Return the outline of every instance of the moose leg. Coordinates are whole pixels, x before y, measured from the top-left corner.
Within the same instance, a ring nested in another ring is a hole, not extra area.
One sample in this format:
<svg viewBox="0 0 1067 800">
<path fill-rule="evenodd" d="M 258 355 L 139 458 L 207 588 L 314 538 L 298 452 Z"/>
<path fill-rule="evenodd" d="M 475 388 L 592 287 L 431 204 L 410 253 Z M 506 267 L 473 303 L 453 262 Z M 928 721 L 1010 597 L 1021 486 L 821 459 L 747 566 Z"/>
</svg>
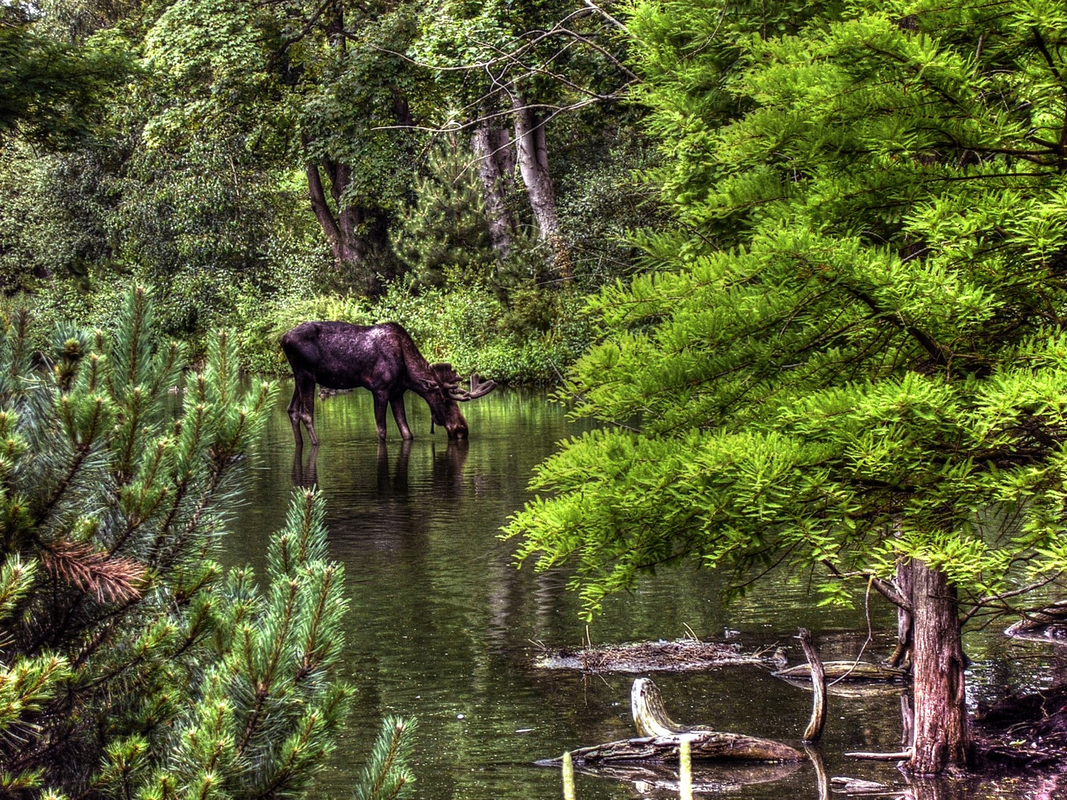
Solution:
<svg viewBox="0 0 1067 800">
<path fill-rule="evenodd" d="M 414 438 L 406 420 L 406 416 L 403 398 L 403 393 L 390 397 L 389 402 L 399 431 L 403 440 L 409 441 Z"/>
<path fill-rule="evenodd" d="M 319 445 L 319 440 L 315 432 L 313 420 L 315 381 L 297 378 L 293 397 L 288 408 L 288 413 L 292 424 L 295 442 L 299 445 L 303 444 L 300 428 L 301 423 L 306 427 L 313 446 Z"/>
<path fill-rule="evenodd" d="M 298 385 L 294 392 L 292 398 L 287 410 L 291 423 L 295 442 L 298 447 L 303 445 L 303 441 L 300 428 L 301 420 L 301 397 Z"/>
<path fill-rule="evenodd" d="M 374 409 L 374 413 L 379 441 L 385 441 L 387 437 L 386 424 L 386 408 L 388 401 L 388 395 L 378 392 L 373 392 Z"/>
</svg>

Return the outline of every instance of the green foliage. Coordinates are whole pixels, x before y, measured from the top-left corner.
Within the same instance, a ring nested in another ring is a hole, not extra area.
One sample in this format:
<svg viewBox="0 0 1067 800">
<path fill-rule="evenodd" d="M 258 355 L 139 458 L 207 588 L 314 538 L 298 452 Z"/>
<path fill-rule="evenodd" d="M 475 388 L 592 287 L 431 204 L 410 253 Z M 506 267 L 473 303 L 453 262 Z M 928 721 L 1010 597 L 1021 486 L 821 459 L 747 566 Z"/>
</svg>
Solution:
<svg viewBox="0 0 1067 800">
<path fill-rule="evenodd" d="M 608 97 L 621 81 L 620 59 L 627 40 L 599 14 L 576 13 L 574 7 L 551 0 L 488 1 L 475 3 L 464 0 L 434 0 L 419 18 L 419 35 L 409 50 L 419 62 L 438 68 L 433 78 L 438 95 L 426 98 L 430 103 L 426 116 L 440 121 L 443 128 L 475 118 L 487 110 L 496 112 L 497 92 L 527 96 L 559 107 L 600 94 Z"/>
<path fill-rule="evenodd" d="M 658 165 L 659 159 L 652 142 L 623 126 L 618 127 L 605 116 L 584 128 L 585 136 L 575 135 L 576 145 L 563 151 L 556 163 L 561 163 L 560 197 L 559 210 L 562 230 L 572 259 L 574 278 L 583 291 L 593 292 L 621 277 L 631 276 L 637 269 L 638 251 L 633 242 L 635 230 L 667 227 L 671 223 L 646 175 Z"/>
<path fill-rule="evenodd" d="M 362 772 L 360 781 L 354 796 L 358 800 L 398 800 L 409 795 L 414 783 L 414 775 L 409 766 L 416 723 L 395 717 L 384 718 L 381 730 L 370 757 Z"/>
<path fill-rule="evenodd" d="M 334 320 L 360 324 L 370 324 L 368 301 L 362 298 L 344 297 L 329 295 L 312 295 L 310 300 L 298 300 L 289 295 L 283 294 L 273 298 L 246 291 L 238 298 L 235 322 L 238 327 L 238 337 L 242 366 L 249 372 L 262 375 L 285 374 L 290 369 L 280 347 L 280 338 L 288 330 L 302 322 L 310 320 Z"/>
<path fill-rule="evenodd" d="M 150 150 L 137 151 L 125 166 L 123 198 L 111 222 L 122 234 L 116 255 L 135 278 L 153 287 L 158 295 L 159 326 L 168 335 L 192 338 L 220 325 L 233 308 L 238 287 L 243 283 L 270 284 L 274 278 L 266 244 L 282 231 L 278 212 L 287 200 L 239 150 L 241 143 L 216 141 L 202 144 L 194 142 L 180 155 Z"/>
<path fill-rule="evenodd" d="M 447 280 L 460 283 L 483 280 L 491 276 L 496 260 L 491 244 L 485 213 L 483 191 L 473 157 L 469 152 L 458 147 L 455 138 L 449 138 L 432 152 L 426 166 L 427 175 L 416 177 L 414 188 L 415 202 L 411 207 L 400 213 L 390 235 L 394 251 L 419 284 L 430 287 L 443 287 Z"/>
<path fill-rule="evenodd" d="M 520 294 L 514 311 L 503 304 L 489 288 L 480 284 L 417 291 L 411 282 L 398 282 L 377 302 L 351 297 L 319 296 L 303 302 L 280 298 L 275 306 L 253 301 L 241 319 L 239 337 L 242 365 L 251 372 L 288 375 L 290 370 L 280 349 L 280 337 L 287 330 L 306 320 L 327 319 L 362 324 L 397 321 L 410 332 L 423 355 L 430 360 L 450 361 L 461 373 L 473 373 L 502 382 L 534 384 L 553 383 L 590 343 L 593 336 L 592 319 L 582 313 L 583 297 L 571 292 Z"/>
<path fill-rule="evenodd" d="M 26 316 L 9 318 L 0 346 L 0 774 L 5 793 L 67 794 L 88 797 L 291 797 L 300 795 L 330 749 L 348 690 L 332 678 L 343 640 L 339 623 L 344 607 L 341 568 L 326 559 L 322 501 L 311 493 L 297 494 L 285 525 L 272 541 L 263 591 L 248 570 L 226 573 L 215 560 L 227 505 L 239 488 L 240 463 L 272 404 L 273 390 L 267 383 L 242 389 L 232 335 L 218 333 L 200 372 L 181 377 L 181 349 L 157 342 L 146 292 L 135 290 L 108 332 L 58 331 L 43 369 L 34 368 Z M 167 391 L 184 383 L 177 409 Z"/>
<path fill-rule="evenodd" d="M 101 37 L 88 45 L 78 47 L 63 44 L 35 33 L 30 23 L 37 9 L 18 3 L 5 3 L 0 9 L 0 135 L 16 130 L 28 141 L 51 148 L 69 146 L 92 132 L 112 85 L 123 80 L 132 67 L 125 55 L 111 45 L 107 37 Z"/>
<path fill-rule="evenodd" d="M 651 2 L 637 4 L 631 19 L 652 129 L 666 156 L 656 175 L 680 228 L 644 236 L 648 275 L 605 289 L 590 305 L 611 333 L 570 371 L 566 393 L 577 399 L 576 413 L 617 425 L 576 439 L 540 468 L 534 485 L 542 495 L 513 519 L 508 532 L 523 536 L 522 554 L 546 565 L 574 561 L 589 611 L 596 611 L 605 592 L 630 586 L 641 570 L 689 557 L 734 572 L 738 587 L 779 565 L 890 577 L 899 559 L 916 558 L 948 575 L 966 603 L 1004 605 L 998 596 L 1067 569 L 1064 526 L 1067 351 L 1063 341 L 1067 228 L 1060 224 L 1064 202 L 1062 10 L 1021 4 L 955 5 L 905 1 L 780 9 L 786 18 L 768 21 L 760 7 L 727 10 L 721 3 Z"/>
</svg>

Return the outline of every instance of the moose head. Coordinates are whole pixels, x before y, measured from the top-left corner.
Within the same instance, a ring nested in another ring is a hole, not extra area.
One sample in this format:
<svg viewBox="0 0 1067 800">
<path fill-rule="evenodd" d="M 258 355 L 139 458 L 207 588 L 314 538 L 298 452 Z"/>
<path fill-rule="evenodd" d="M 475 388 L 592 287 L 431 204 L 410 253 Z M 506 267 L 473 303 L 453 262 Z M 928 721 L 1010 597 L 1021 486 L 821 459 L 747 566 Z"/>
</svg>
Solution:
<svg viewBox="0 0 1067 800">
<path fill-rule="evenodd" d="M 435 424 L 444 427 L 449 439 L 462 439 L 467 437 L 469 433 L 468 424 L 457 403 L 473 400 L 488 394 L 497 386 L 493 380 L 479 381 L 476 375 L 471 375 L 469 391 L 460 387 L 461 377 L 449 363 L 440 362 L 429 365 L 434 377 L 426 382 L 426 393 L 422 395 L 430 407 L 432 420 L 431 433 Z"/>
</svg>

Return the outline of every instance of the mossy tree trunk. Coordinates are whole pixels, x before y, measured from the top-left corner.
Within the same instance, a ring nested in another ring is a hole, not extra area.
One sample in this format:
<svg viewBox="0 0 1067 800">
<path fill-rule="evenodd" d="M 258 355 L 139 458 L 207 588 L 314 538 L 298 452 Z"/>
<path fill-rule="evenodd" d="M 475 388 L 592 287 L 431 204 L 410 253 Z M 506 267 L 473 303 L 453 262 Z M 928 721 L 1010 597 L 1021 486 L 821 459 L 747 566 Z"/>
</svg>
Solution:
<svg viewBox="0 0 1067 800">
<path fill-rule="evenodd" d="M 943 572 L 931 568 L 922 562 L 913 560 L 910 565 L 912 612 L 912 651 L 914 706 L 912 753 L 907 769 L 918 774 L 937 774 L 952 765 L 965 766 L 971 750 L 965 695 L 965 665 L 956 592 Z"/>
</svg>

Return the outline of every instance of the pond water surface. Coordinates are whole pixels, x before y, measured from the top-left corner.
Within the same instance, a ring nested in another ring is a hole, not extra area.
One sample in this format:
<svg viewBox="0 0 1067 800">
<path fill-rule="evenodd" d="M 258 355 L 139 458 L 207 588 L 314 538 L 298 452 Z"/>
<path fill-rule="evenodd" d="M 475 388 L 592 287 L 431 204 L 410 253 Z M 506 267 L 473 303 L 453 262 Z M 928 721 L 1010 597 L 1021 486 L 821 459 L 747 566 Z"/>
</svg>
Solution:
<svg viewBox="0 0 1067 800">
<path fill-rule="evenodd" d="M 425 800 L 536 800 L 561 797 L 560 772 L 532 764 L 574 748 L 634 736 L 628 702 L 633 675 L 593 675 L 536 669 L 532 661 L 542 649 L 696 636 L 721 641 L 727 636 L 746 650 L 786 646 L 791 664 L 804 660 L 794 636 L 799 625 L 813 630 L 824 659 L 855 657 L 862 648 L 875 659 L 889 653 L 895 616 L 883 602 L 872 598 L 869 619 L 860 597 L 856 611 L 818 609 L 803 580 L 770 579 L 757 586 L 745 600 L 723 608 L 713 575 L 682 566 L 647 578 L 635 593 L 610 599 L 602 616 L 587 628 L 563 572 L 537 574 L 530 565 L 515 569 L 514 543 L 499 540 L 500 529 L 529 496 L 526 488 L 533 466 L 554 451 L 557 441 L 582 432 L 543 392 L 499 390 L 464 409 L 472 431 L 469 442 L 449 445 L 441 430 L 431 436 L 427 406 L 410 394 L 406 406 L 416 441 L 402 444 L 390 419 L 390 442 L 378 447 L 368 392 L 359 391 L 317 403 L 316 424 L 323 443 L 314 456 L 307 447 L 298 462 L 285 409 L 289 391 L 284 384 L 255 464 L 245 503 L 234 518 L 227 560 L 262 568 L 269 536 L 283 521 L 293 486 L 318 483 L 326 497 L 331 556 L 345 565 L 348 601 L 345 677 L 357 688 L 350 725 L 320 786 L 322 797 L 348 798 L 383 716 L 393 714 L 418 718 L 415 797 Z M 784 683 L 756 665 L 682 675 L 654 674 L 671 715 L 678 721 L 777 739 L 797 746 L 810 712 L 810 694 Z M 900 695 L 892 691 L 865 697 L 831 696 L 829 720 L 821 748 L 829 774 L 902 783 L 893 766 L 845 759 L 846 750 L 893 751 L 900 750 Z M 1002 685 L 1023 686 L 1057 668 L 1056 653 L 1006 641 L 997 628 L 968 638 L 974 700 Z M 740 798 L 819 797 L 814 767 L 806 762 L 797 768 L 707 772 L 702 778 L 726 796 Z M 645 797 L 651 788 L 631 782 L 579 774 L 578 800 Z M 1046 780 L 951 792 L 953 797 L 1067 797 Z"/>
</svg>

